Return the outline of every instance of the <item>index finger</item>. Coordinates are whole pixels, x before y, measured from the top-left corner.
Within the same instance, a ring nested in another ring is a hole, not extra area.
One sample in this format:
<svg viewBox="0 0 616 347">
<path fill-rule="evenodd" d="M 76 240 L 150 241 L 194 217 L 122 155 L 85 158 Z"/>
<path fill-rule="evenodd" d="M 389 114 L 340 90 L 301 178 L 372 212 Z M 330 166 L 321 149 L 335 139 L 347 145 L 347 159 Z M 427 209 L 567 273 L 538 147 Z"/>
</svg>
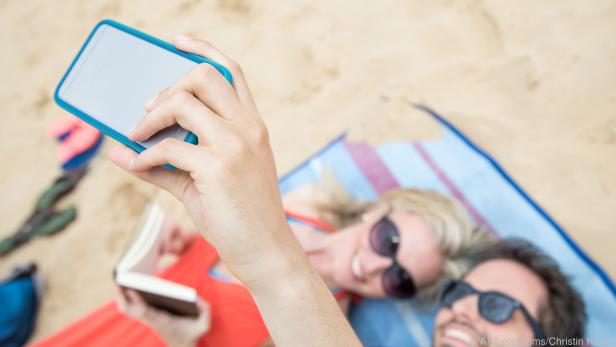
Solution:
<svg viewBox="0 0 616 347">
<path fill-rule="evenodd" d="M 185 35 L 178 35 L 173 38 L 173 42 L 178 49 L 191 53 L 199 55 L 212 60 L 226 67 L 230 72 L 233 78 L 233 84 L 240 101 L 245 108 L 256 111 L 256 106 L 246 81 L 242 70 L 238 64 L 208 42 L 190 37 Z"/>
<path fill-rule="evenodd" d="M 149 112 L 162 102 L 176 93 L 183 91 L 191 93 L 200 101 L 215 113 L 224 118 L 231 119 L 243 112 L 243 108 L 233 87 L 217 69 L 212 65 L 208 63 L 203 63 L 198 65 L 181 77 L 172 85 L 158 94 L 153 101 L 149 100 L 144 106 Z"/>
</svg>

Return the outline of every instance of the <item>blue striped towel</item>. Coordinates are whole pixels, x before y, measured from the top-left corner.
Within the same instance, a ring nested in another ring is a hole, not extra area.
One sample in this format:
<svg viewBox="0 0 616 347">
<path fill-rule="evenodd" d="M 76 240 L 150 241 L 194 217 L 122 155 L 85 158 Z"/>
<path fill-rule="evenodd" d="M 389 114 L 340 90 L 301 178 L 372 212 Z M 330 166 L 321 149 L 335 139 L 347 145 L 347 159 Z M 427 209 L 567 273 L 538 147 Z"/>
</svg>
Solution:
<svg viewBox="0 0 616 347">
<path fill-rule="evenodd" d="M 348 141 L 343 134 L 279 180 L 282 194 L 302 185 L 320 179 L 324 169 L 331 171 L 351 196 L 361 199 L 372 199 L 389 190 L 399 187 L 413 187 L 433 190 L 456 197 L 467 209 L 477 224 L 481 224 L 502 237 L 518 237 L 530 240 L 555 259 L 585 299 L 589 320 L 586 333 L 593 346 L 616 345 L 616 330 L 612 327 L 616 319 L 616 288 L 607 275 L 567 234 L 500 166 L 496 161 L 473 143 L 441 116 L 425 106 L 416 106 L 431 116 L 445 128 L 442 139 L 416 142 L 403 141 L 393 142 L 376 147 L 360 142 Z M 427 346 L 431 344 L 432 328 L 436 307 L 421 307 L 412 301 L 404 301 L 368 299 L 352 307 L 350 319 L 359 337 L 366 346 Z"/>
</svg>

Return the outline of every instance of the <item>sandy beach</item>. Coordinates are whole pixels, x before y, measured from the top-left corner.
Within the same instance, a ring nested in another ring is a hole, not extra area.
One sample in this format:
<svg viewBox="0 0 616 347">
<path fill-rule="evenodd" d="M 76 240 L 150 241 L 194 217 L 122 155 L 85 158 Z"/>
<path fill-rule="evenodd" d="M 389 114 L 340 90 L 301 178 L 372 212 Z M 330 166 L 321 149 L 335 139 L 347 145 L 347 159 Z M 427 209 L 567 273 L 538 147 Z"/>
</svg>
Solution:
<svg viewBox="0 0 616 347">
<path fill-rule="evenodd" d="M 608 0 L 492 1 L 419 0 L 353 1 L 291 1 L 287 2 L 235 0 L 203 1 L 62 1 L 6 0 L 0 2 L 0 75 L 3 79 L 0 91 L 3 125 L 0 129 L 0 237 L 15 231 L 30 212 L 37 196 L 60 172 L 54 141 L 45 137 L 44 129 L 54 118 L 67 114 L 53 102 L 53 90 L 95 23 L 109 17 L 165 39 L 182 32 L 209 40 L 242 65 L 269 131 L 280 174 L 285 172 L 347 128 L 353 137 L 381 143 L 397 139 L 437 138 L 440 132 L 431 119 L 409 107 L 408 102 L 422 102 L 438 110 L 492 155 L 527 190 L 614 279 L 616 269 L 616 125 L 616 2 Z M 113 297 L 111 273 L 144 201 L 152 199 L 160 202 L 169 214 L 191 227 L 183 208 L 168 194 L 128 176 L 101 155 L 92 162 L 91 169 L 76 191 L 63 201 L 60 206 L 76 205 L 79 215 L 75 223 L 55 237 L 35 240 L 0 261 L 0 274 L 5 275 L 15 264 L 35 260 L 46 278 L 46 291 L 34 340 L 43 338 Z M 104 149 L 117 145 L 108 139 Z"/>
</svg>

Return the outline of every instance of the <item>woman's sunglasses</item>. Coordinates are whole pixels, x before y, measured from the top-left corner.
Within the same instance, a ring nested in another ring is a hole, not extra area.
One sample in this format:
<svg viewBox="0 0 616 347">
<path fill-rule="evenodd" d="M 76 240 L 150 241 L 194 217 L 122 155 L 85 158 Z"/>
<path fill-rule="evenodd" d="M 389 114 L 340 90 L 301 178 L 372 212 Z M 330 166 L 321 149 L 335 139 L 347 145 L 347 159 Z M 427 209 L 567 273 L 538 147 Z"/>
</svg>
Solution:
<svg viewBox="0 0 616 347">
<path fill-rule="evenodd" d="M 515 310 L 520 309 L 534 332 L 535 338 L 542 339 L 544 336 L 538 323 L 521 303 L 507 295 L 496 291 L 481 291 L 477 290 L 467 283 L 460 280 L 449 280 L 444 285 L 440 300 L 441 305 L 451 308 L 454 303 L 459 300 L 472 295 L 478 295 L 478 310 L 482 318 L 490 322 L 497 324 L 502 324 L 510 320 Z"/>
<path fill-rule="evenodd" d="M 396 260 L 396 255 L 400 242 L 400 234 L 395 224 L 386 216 L 373 225 L 369 235 L 369 241 L 372 248 L 376 253 L 382 256 L 391 258 L 393 262 L 391 266 L 386 269 L 383 274 L 382 282 L 385 293 L 389 296 L 402 299 L 411 297 L 416 293 L 416 288 L 411 274 L 404 269 Z"/>
</svg>

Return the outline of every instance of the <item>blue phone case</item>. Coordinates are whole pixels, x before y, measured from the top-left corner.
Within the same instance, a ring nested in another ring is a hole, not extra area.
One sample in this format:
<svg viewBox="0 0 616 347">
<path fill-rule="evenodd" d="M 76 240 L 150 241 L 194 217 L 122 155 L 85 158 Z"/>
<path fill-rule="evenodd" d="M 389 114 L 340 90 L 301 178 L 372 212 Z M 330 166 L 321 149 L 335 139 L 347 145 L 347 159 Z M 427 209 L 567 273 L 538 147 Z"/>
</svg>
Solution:
<svg viewBox="0 0 616 347">
<path fill-rule="evenodd" d="M 228 70 L 223 66 L 209 59 L 193 54 L 184 52 L 177 49 L 171 44 L 113 20 L 105 19 L 98 23 L 92 31 L 62 78 L 55 91 L 54 96 L 55 101 L 59 106 L 90 124 L 105 134 L 120 142 L 139 153 L 146 148 L 138 143 L 131 140 L 127 137 L 104 124 L 82 111 L 63 100 L 59 96 L 60 89 L 86 47 L 100 26 L 104 25 L 108 25 L 118 29 L 185 58 L 193 61 L 197 63 L 207 63 L 213 66 L 232 84 L 232 76 Z M 193 133 L 189 132 L 184 141 L 194 144 L 198 144 L 198 138 Z M 168 168 L 174 168 L 170 165 L 163 165 Z"/>
</svg>

